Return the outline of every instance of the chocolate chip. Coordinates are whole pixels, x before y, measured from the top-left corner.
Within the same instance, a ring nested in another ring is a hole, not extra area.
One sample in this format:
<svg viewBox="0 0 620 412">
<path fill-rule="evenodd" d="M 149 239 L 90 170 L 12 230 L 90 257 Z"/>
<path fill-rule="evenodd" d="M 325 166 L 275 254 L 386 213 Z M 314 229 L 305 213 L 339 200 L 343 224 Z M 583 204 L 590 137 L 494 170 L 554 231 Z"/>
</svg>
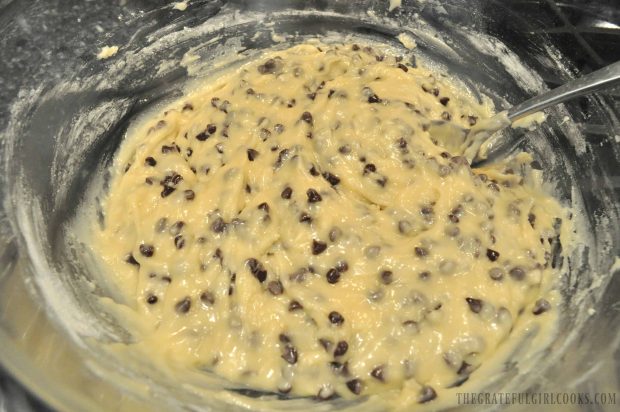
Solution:
<svg viewBox="0 0 620 412">
<path fill-rule="evenodd" d="M 415 246 L 414 251 L 417 257 L 424 257 L 428 256 L 429 252 L 427 248 L 421 247 L 416 247 Z"/>
<path fill-rule="evenodd" d="M 346 272 L 349 268 L 349 267 L 346 261 L 339 261 L 336 266 L 336 270 L 337 270 L 342 273 Z"/>
<path fill-rule="evenodd" d="M 227 225 L 223 219 L 224 218 L 219 217 L 214 220 L 211 226 L 211 230 L 215 233 L 221 233 L 225 231 Z"/>
<path fill-rule="evenodd" d="M 322 197 L 321 196 L 315 189 L 311 188 L 306 191 L 309 204 L 310 203 L 314 203 L 322 201 Z"/>
<path fill-rule="evenodd" d="M 377 170 L 375 165 L 371 163 L 369 163 L 364 166 L 363 173 L 364 175 L 368 174 L 372 172 L 376 172 L 376 170 Z"/>
<path fill-rule="evenodd" d="M 397 66 L 397 67 L 405 72 L 408 72 L 408 69 L 404 64 L 400 63 Z"/>
<path fill-rule="evenodd" d="M 432 274 L 428 271 L 422 271 L 424 272 L 420 272 L 418 276 L 420 280 L 426 281 L 426 280 L 430 279 L 431 275 Z"/>
<path fill-rule="evenodd" d="M 301 116 L 301 120 L 311 125 L 313 125 L 313 117 L 311 113 L 306 111 Z"/>
<path fill-rule="evenodd" d="M 208 291 L 204 291 L 200 296 L 200 299 L 203 304 L 207 306 L 213 306 L 215 302 L 215 296 L 212 292 Z"/>
<path fill-rule="evenodd" d="M 249 161 L 254 161 L 255 159 L 260 153 L 254 149 L 250 148 L 251 149 L 247 149 L 247 156 Z"/>
<path fill-rule="evenodd" d="M 170 146 L 166 145 L 162 145 L 161 148 L 161 152 L 164 154 L 170 153 L 176 151 L 176 147 L 171 145 Z"/>
<path fill-rule="evenodd" d="M 509 271 L 509 275 L 515 280 L 520 281 L 524 279 L 525 277 L 525 272 L 523 268 L 519 267 L 514 267 Z"/>
<path fill-rule="evenodd" d="M 384 373 L 385 366 L 384 365 L 380 365 L 380 366 L 375 367 L 370 373 L 371 376 L 376 379 L 382 382 L 386 381 L 385 380 Z"/>
<path fill-rule="evenodd" d="M 178 249 L 182 249 L 185 245 L 185 240 L 183 236 L 181 235 L 179 235 L 174 238 L 174 243 L 176 248 Z"/>
<path fill-rule="evenodd" d="M 341 274 L 337 269 L 333 268 L 329 269 L 326 275 L 326 278 L 329 284 L 337 284 L 340 279 Z"/>
<path fill-rule="evenodd" d="M 185 189 L 184 194 L 185 199 L 189 201 L 194 200 L 195 196 L 195 192 L 192 190 L 186 190 Z"/>
<path fill-rule="evenodd" d="M 159 233 L 161 233 L 165 231 L 167 224 L 167 218 L 163 217 L 158 220 L 155 225 L 155 231 Z"/>
<path fill-rule="evenodd" d="M 352 151 L 351 150 L 350 146 L 346 145 L 343 145 L 338 148 L 339 153 L 344 154 L 348 154 Z"/>
<path fill-rule="evenodd" d="M 333 311 L 328 314 L 328 318 L 331 324 L 338 326 L 342 325 L 344 322 L 344 318 L 341 314 L 336 311 Z"/>
<path fill-rule="evenodd" d="M 357 44 L 353 44 L 351 47 L 352 50 L 355 51 L 359 51 L 360 49 L 360 48 Z"/>
<path fill-rule="evenodd" d="M 270 209 L 268 203 L 264 202 L 260 204 L 256 207 L 260 210 L 263 210 L 264 212 L 269 213 Z"/>
<path fill-rule="evenodd" d="M 191 308 L 191 299 L 190 297 L 186 297 L 181 300 L 175 304 L 175 311 L 180 314 L 186 314 Z"/>
<path fill-rule="evenodd" d="M 330 352 L 333 345 L 333 343 L 330 339 L 324 338 L 319 338 L 318 341 L 320 345 L 324 348 L 326 352 Z"/>
<path fill-rule="evenodd" d="M 292 188 L 291 188 L 287 186 L 281 193 L 281 197 L 284 199 L 290 199 L 292 195 L 293 191 Z"/>
<path fill-rule="evenodd" d="M 535 228 L 536 215 L 532 213 L 529 213 L 528 216 L 528 221 L 533 229 Z"/>
<path fill-rule="evenodd" d="M 267 272 L 259 261 L 254 258 L 249 258 L 246 262 L 250 270 L 250 271 L 261 283 L 265 281 L 267 277 Z"/>
<path fill-rule="evenodd" d="M 327 246 L 327 244 L 323 242 L 316 240 L 313 239 L 312 244 L 312 254 L 314 255 L 318 255 L 322 253 L 326 250 Z"/>
<path fill-rule="evenodd" d="M 447 106 L 448 103 L 450 99 L 447 97 L 443 97 L 439 99 L 440 103 L 445 106 Z"/>
<path fill-rule="evenodd" d="M 191 111 L 195 109 L 191 103 L 185 103 L 182 108 L 182 111 Z"/>
<path fill-rule="evenodd" d="M 357 395 L 361 394 L 362 388 L 362 382 L 358 379 L 352 379 L 354 380 L 347 381 L 346 384 L 349 390 L 353 393 Z"/>
<path fill-rule="evenodd" d="M 165 185 L 162 190 L 161 193 L 161 197 L 164 198 L 168 196 L 176 190 L 176 188 L 174 187 Z"/>
<path fill-rule="evenodd" d="M 470 116 L 472 115 L 468 116 L 468 122 L 470 126 L 474 126 L 477 122 L 477 119 L 479 119 L 475 116 Z"/>
<path fill-rule="evenodd" d="M 152 257 L 154 253 L 154 247 L 151 245 L 144 244 L 140 244 L 139 249 L 140 253 L 144 256 L 147 257 Z"/>
<path fill-rule="evenodd" d="M 158 301 L 158 297 L 154 295 L 151 294 L 147 296 L 146 301 L 148 304 L 152 305 L 157 303 Z"/>
<path fill-rule="evenodd" d="M 309 173 L 313 176 L 319 176 L 320 173 L 317 171 L 315 166 L 313 164 L 309 170 Z"/>
<path fill-rule="evenodd" d="M 539 315 L 551 309 L 551 305 L 550 304 L 547 300 L 543 299 L 538 299 L 535 303 L 532 313 L 535 315 Z"/>
<path fill-rule="evenodd" d="M 420 394 L 418 398 L 418 403 L 426 403 L 435 399 L 437 396 L 436 392 L 432 387 L 428 386 L 423 386 L 421 390 L 420 389 Z"/>
<path fill-rule="evenodd" d="M 274 125 L 274 131 L 279 134 L 283 133 L 285 129 L 285 126 L 282 124 L 279 123 Z"/>
<path fill-rule="evenodd" d="M 331 186 L 335 186 L 339 184 L 341 179 L 329 172 L 324 172 L 323 175 L 324 179 L 328 181 L 329 182 Z"/>
<path fill-rule="evenodd" d="M 392 283 L 394 279 L 393 278 L 393 272 L 389 270 L 385 270 L 380 273 L 380 278 L 382 283 L 386 285 L 388 285 Z"/>
<path fill-rule="evenodd" d="M 498 268 L 491 268 L 489 271 L 489 277 L 494 280 L 497 281 L 499 281 L 503 279 L 504 273 L 502 269 Z"/>
<path fill-rule="evenodd" d="M 199 133 L 194 137 L 198 140 L 201 141 L 205 141 L 210 137 L 212 137 L 209 134 L 204 131 Z"/>
<path fill-rule="evenodd" d="M 497 251 L 487 248 L 486 254 L 489 260 L 493 262 L 497 260 L 498 259 L 500 254 Z"/>
<path fill-rule="evenodd" d="M 126 262 L 132 265 L 140 267 L 140 265 L 139 263 L 131 253 L 125 257 L 125 262 Z"/>
<path fill-rule="evenodd" d="M 470 310 L 475 313 L 479 313 L 482 309 L 483 304 L 482 300 L 469 297 L 468 296 L 465 300 L 469 306 Z"/>
<path fill-rule="evenodd" d="M 299 221 L 299 222 L 304 223 L 308 223 L 309 225 L 312 221 L 312 218 L 307 212 L 303 212 L 300 214 Z"/>
<path fill-rule="evenodd" d="M 290 345 L 286 345 L 283 350 L 282 359 L 284 359 L 287 363 L 292 364 L 293 364 L 297 363 L 298 357 L 297 349 L 294 346 Z"/>
<path fill-rule="evenodd" d="M 288 311 L 291 312 L 303 309 L 303 306 L 298 301 L 294 300 L 293 300 L 289 302 Z"/>
<path fill-rule="evenodd" d="M 379 103 L 382 101 L 377 95 L 373 93 L 368 98 L 368 103 L 372 103 L 371 104 L 375 103 Z"/>
<path fill-rule="evenodd" d="M 275 59 L 271 58 L 267 60 L 263 63 L 264 64 L 258 66 L 257 69 L 259 73 L 264 75 L 269 74 L 275 74 L 278 69 L 280 65 L 278 63 Z"/>
<path fill-rule="evenodd" d="M 271 293 L 272 295 L 277 296 L 282 294 L 284 290 L 282 283 L 278 280 L 274 280 L 276 281 L 270 281 L 268 284 L 267 288 Z"/>
<path fill-rule="evenodd" d="M 345 341 L 339 341 L 336 346 L 335 350 L 334 351 L 334 357 L 339 357 L 345 355 L 348 350 L 349 344 Z"/>
<path fill-rule="evenodd" d="M 151 166 L 155 166 L 157 164 L 156 160 L 152 157 L 151 158 L 150 156 L 145 159 L 145 165 Z"/>
</svg>

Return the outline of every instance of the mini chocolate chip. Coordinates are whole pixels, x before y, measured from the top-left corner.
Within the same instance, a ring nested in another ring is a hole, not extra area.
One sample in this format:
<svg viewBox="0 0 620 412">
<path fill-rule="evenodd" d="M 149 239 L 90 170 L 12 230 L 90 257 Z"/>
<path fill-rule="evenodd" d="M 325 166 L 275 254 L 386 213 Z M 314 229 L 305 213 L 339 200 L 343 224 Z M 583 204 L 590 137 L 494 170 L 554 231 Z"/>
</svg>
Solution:
<svg viewBox="0 0 620 412">
<path fill-rule="evenodd" d="M 495 267 L 496 268 L 491 268 L 489 271 L 489 277 L 494 280 L 497 281 L 499 281 L 503 279 L 504 273 L 502 269 Z"/>
<path fill-rule="evenodd" d="M 372 103 L 371 104 L 375 103 L 379 103 L 382 101 L 377 95 L 373 93 L 368 98 L 368 103 Z"/>
<path fill-rule="evenodd" d="M 329 284 L 337 284 L 340 279 L 341 274 L 337 269 L 333 268 L 329 269 L 326 275 L 326 278 Z"/>
<path fill-rule="evenodd" d="M 382 382 L 386 381 L 385 380 L 384 373 L 385 366 L 384 365 L 380 365 L 376 367 L 370 372 L 371 376 L 376 379 Z"/>
<path fill-rule="evenodd" d="M 445 106 L 447 106 L 448 103 L 450 99 L 447 97 L 443 97 L 439 99 L 440 103 Z"/>
<path fill-rule="evenodd" d="M 222 217 L 217 217 L 211 226 L 211 230 L 216 233 L 223 233 L 226 228 L 226 224 Z"/>
<path fill-rule="evenodd" d="M 468 116 L 468 122 L 470 126 L 474 126 L 477 122 L 477 119 L 479 119 L 475 116 L 470 116 L 472 115 Z"/>
<path fill-rule="evenodd" d="M 285 129 L 285 126 L 282 124 L 279 123 L 274 125 L 274 131 L 279 134 L 283 133 Z"/>
<path fill-rule="evenodd" d="M 199 133 L 194 137 L 198 140 L 201 141 L 205 141 L 210 137 L 212 137 L 209 134 L 204 131 Z"/>
<path fill-rule="evenodd" d="M 330 339 L 324 338 L 319 338 L 318 341 L 321 346 L 328 352 L 330 352 L 333 345 L 333 343 Z"/>
<path fill-rule="evenodd" d="M 376 167 L 374 164 L 370 163 L 369 163 L 365 165 L 363 170 L 363 174 L 368 174 L 372 172 L 376 172 Z"/>
<path fill-rule="evenodd" d="M 322 201 L 322 197 L 321 196 L 315 189 L 311 188 L 306 191 L 309 204 L 310 203 L 314 203 Z"/>
<path fill-rule="evenodd" d="M 154 247 L 151 245 L 144 244 L 140 244 L 139 249 L 140 253 L 144 256 L 147 257 L 152 257 L 154 253 Z"/>
<path fill-rule="evenodd" d="M 342 325 L 344 322 L 344 318 L 341 314 L 336 311 L 333 311 L 328 314 L 328 318 L 331 324 L 338 326 Z"/>
<path fill-rule="evenodd" d="M 293 191 L 292 188 L 288 187 L 284 188 L 281 194 L 281 197 L 284 199 L 290 199 L 292 195 Z"/>
<path fill-rule="evenodd" d="M 195 192 L 192 190 L 185 190 L 184 193 L 185 199 L 189 201 L 190 200 L 194 200 L 195 196 Z"/>
<path fill-rule="evenodd" d="M 174 238 L 174 243 L 176 248 L 178 249 L 182 249 L 185 245 L 185 240 L 183 236 L 181 235 L 179 235 Z"/>
<path fill-rule="evenodd" d="M 551 309 L 551 305 L 550 304 L 547 300 L 543 299 L 538 299 L 535 303 L 532 313 L 535 315 L 539 315 Z"/>
<path fill-rule="evenodd" d="M 387 177 L 384 177 L 380 178 L 375 180 L 375 181 L 379 186 L 384 187 L 387 183 L 388 179 Z"/>
<path fill-rule="evenodd" d="M 303 306 L 298 301 L 294 300 L 293 300 L 289 302 L 288 311 L 291 312 L 303 309 Z"/>
<path fill-rule="evenodd" d="M 282 283 L 278 280 L 274 280 L 276 281 L 270 281 L 268 284 L 267 288 L 271 293 L 272 295 L 277 296 L 282 294 L 284 290 Z"/>
<path fill-rule="evenodd" d="M 182 111 L 191 111 L 195 109 L 191 103 L 185 103 L 182 108 Z"/>
<path fill-rule="evenodd" d="M 393 272 L 389 270 L 385 270 L 380 273 L 380 278 L 382 283 L 386 285 L 388 285 L 392 283 L 394 279 L 393 278 Z"/>
<path fill-rule="evenodd" d="M 212 135 L 213 134 L 216 132 L 217 128 L 215 124 L 208 124 L 206 129 L 208 133 Z"/>
<path fill-rule="evenodd" d="M 299 221 L 299 222 L 304 223 L 308 223 L 309 225 L 312 221 L 312 218 L 307 212 L 303 212 L 300 214 Z"/>
<path fill-rule="evenodd" d="M 167 224 L 167 218 L 163 217 L 156 222 L 155 227 L 155 231 L 159 233 L 161 233 L 165 231 Z"/>
<path fill-rule="evenodd" d="M 267 60 L 263 63 L 264 64 L 258 66 L 257 69 L 259 73 L 264 75 L 269 74 L 274 74 L 277 70 L 279 65 L 277 61 L 275 59 L 271 58 Z"/>
<path fill-rule="evenodd" d="M 352 151 L 351 150 L 350 146 L 346 145 L 343 145 L 338 148 L 339 153 L 344 154 L 348 154 Z"/>
<path fill-rule="evenodd" d="M 468 296 L 465 300 L 469 306 L 470 310 L 475 313 L 479 313 L 482 309 L 483 304 L 482 300 L 469 297 Z"/>
<path fill-rule="evenodd" d="M 312 244 L 312 254 L 314 255 L 318 255 L 324 252 L 327 248 L 327 244 L 323 242 L 316 240 L 313 239 Z"/>
<path fill-rule="evenodd" d="M 357 395 L 361 394 L 362 388 L 362 382 L 358 379 L 352 379 L 354 380 L 347 381 L 346 384 L 349 390 L 353 393 Z"/>
<path fill-rule="evenodd" d="M 151 158 L 150 156 L 145 159 L 145 165 L 151 166 L 155 166 L 157 164 L 156 160 L 152 157 Z"/>
<path fill-rule="evenodd" d="M 509 271 L 509 275 L 515 280 L 520 281 L 524 279 L 525 277 L 525 272 L 523 268 L 519 267 L 514 267 Z"/>
<path fill-rule="evenodd" d="M 176 147 L 171 145 L 170 146 L 166 145 L 162 145 L 161 148 L 161 152 L 164 154 L 170 153 L 176 151 Z"/>
<path fill-rule="evenodd" d="M 249 161 L 254 161 L 255 159 L 260 153 L 254 149 L 250 148 L 251 149 L 247 149 L 247 156 Z"/>
<path fill-rule="evenodd" d="M 246 262 L 250 270 L 250 271 L 261 283 L 265 281 L 267 277 L 267 272 L 264 268 L 262 264 L 256 259 L 255 258 L 251 258 L 246 261 Z"/>
<path fill-rule="evenodd" d="M 146 302 L 151 305 L 158 303 L 158 297 L 154 295 L 151 294 L 147 296 Z"/>
<path fill-rule="evenodd" d="M 336 346 L 335 350 L 334 351 L 334 357 L 339 357 L 345 355 L 348 350 L 349 344 L 345 341 L 339 341 Z"/>
<path fill-rule="evenodd" d="M 428 386 L 423 386 L 421 390 L 420 389 L 420 394 L 418 398 L 418 403 L 426 403 L 435 399 L 437 396 L 436 392 L 432 387 Z"/>
<path fill-rule="evenodd" d="M 164 198 L 168 196 L 176 190 L 176 188 L 174 187 L 165 185 L 162 190 L 161 193 L 161 197 Z"/>
<path fill-rule="evenodd" d="M 329 182 L 331 186 L 335 186 L 339 184 L 341 179 L 329 172 L 324 172 L 323 175 L 324 179 L 328 181 Z"/>
<path fill-rule="evenodd" d="M 290 364 L 294 364 L 296 363 L 298 359 L 298 355 L 297 350 L 294 346 L 288 345 L 286 345 L 283 350 L 282 359 L 283 359 Z"/>
<path fill-rule="evenodd" d="M 424 272 L 420 272 L 418 276 L 421 280 L 425 281 L 429 279 L 430 279 L 431 275 L 432 274 L 428 271 L 422 271 Z"/>
<path fill-rule="evenodd" d="M 337 270 L 342 273 L 346 272 L 349 268 L 349 267 L 346 261 L 339 261 L 336 266 L 336 270 Z"/>
<path fill-rule="evenodd" d="M 185 224 L 183 221 L 178 221 L 171 225 L 169 229 L 169 233 L 173 236 L 180 234 Z"/>
<path fill-rule="evenodd" d="M 140 265 L 139 263 L 131 253 L 125 257 L 125 262 L 126 262 L 132 265 L 140 267 Z"/>
<path fill-rule="evenodd" d="M 263 210 L 264 212 L 269 213 L 270 209 L 268 203 L 264 202 L 260 204 L 256 207 L 260 210 Z"/>
<path fill-rule="evenodd" d="M 500 254 L 497 251 L 487 248 L 486 254 L 489 260 L 493 262 L 497 260 L 498 259 Z"/>
<path fill-rule="evenodd" d="M 313 125 L 313 117 L 311 113 L 306 111 L 301 116 L 301 120 L 311 125 Z"/>
<path fill-rule="evenodd" d="M 175 311 L 180 314 L 186 314 L 191 308 L 191 299 L 190 297 L 186 297 L 181 300 L 175 304 Z"/>
<path fill-rule="evenodd" d="M 215 302 L 215 296 L 212 292 L 208 291 L 204 291 L 200 296 L 200 299 L 203 304 L 207 306 L 213 306 Z"/>
<path fill-rule="evenodd" d="M 353 44 L 351 47 L 352 50 L 355 51 L 359 51 L 360 49 L 360 48 L 357 44 Z"/>
<path fill-rule="evenodd" d="M 532 213 L 529 213 L 528 216 L 528 221 L 530 224 L 533 229 L 535 224 L 536 219 L 536 215 Z"/>
<path fill-rule="evenodd" d="M 408 68 L 403 64 L 402 63 L 398 63 L 397 67 L 405 72 L 408 72 Z"/>
<path fill-rule="evenodd" d="M 315 166 L 313 164 L 309 170 L 309 173 L 313 176 L 319 176 L 320 173 L 317 171 Z"/>
<path fill-rule="evenodd" d="M 428 249 L 427 249 L 423 247 L 415 247 L 414 250 L 416 256 L 420 257 L 424 257 L 428 256 L 429 252 Z"/>
</svg>

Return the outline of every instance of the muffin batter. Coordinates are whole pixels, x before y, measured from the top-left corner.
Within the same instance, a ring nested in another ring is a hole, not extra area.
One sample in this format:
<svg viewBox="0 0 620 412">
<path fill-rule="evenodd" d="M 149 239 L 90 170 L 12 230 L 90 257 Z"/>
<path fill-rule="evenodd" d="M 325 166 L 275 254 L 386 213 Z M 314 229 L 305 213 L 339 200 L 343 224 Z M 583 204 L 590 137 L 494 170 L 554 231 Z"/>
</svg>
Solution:
<svg viewBox="0 0 620 412">
<path fill-rule="evenodd" d="M 430 122 L 452 122 L 467 129 L 493 113 L 444 77 L 379 49 L 355 45 L 302 45 L 269 54 L 211 81 L 134 130 L 117 158 L 104 209 L 104 224 L 93 229 L 92 247 L 141 323 L 135 339 L 155 361 L 223 376 L 233 384 L 270 392 L 327 399 L 337 396 L 351 398 L 400 389 L 406 398 L 421 403 L 434 402 L 446 388 L 463 385 L 510 335 L 520 316 L 546 317 L 555 310 L 540 285 L 552 283 L 561 249 L 558 235 L 565 211 L 538 187 L 530 156 L 523 154 L 487 169 L 471 169 L 462 152 L 463 142 L 429 134 Z"/>
</svg>

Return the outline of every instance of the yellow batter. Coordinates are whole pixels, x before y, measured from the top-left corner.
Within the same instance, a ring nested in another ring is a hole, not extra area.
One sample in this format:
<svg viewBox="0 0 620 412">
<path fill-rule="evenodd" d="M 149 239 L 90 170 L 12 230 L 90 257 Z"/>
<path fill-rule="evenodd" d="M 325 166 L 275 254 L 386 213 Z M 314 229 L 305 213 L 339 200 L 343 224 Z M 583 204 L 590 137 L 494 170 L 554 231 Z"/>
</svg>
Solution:
<svg viewBox="0 0 620 412">
<path fill-rule="evenodd" d="M 559 248 L 558 233 L 565 211 L 539 188 L 525 153 L 492 168 L 472 170 L 457 150 L 463 141 L 439 141 L 428 133 L 430 122 L 445 121 L 469 128 L 493 113 L 444 77 L 375 48 L 353 45 L 302 45 L 268 55 L 213 80 L 149 120 L 129 137 L 117 159 L 104 209 L 104 229 L 95 228 L 91 246 L 141 322 L 136 344 L 148 350 L 154 362 L 171 362 L 178 368 L 210 371 L 234 383 L 265 391 L 327 399 L 337 396 L 352 398 L 394 390 L 405 390 L 404 398 L 422 403 L 438 401 L 444 391 L 476 377 L 476 370 L 507 337 L 520 316 L 546 316 L 557 309 L 544 296 L 540 285 L 557 276 L 552 261 Z"/>
</svg>

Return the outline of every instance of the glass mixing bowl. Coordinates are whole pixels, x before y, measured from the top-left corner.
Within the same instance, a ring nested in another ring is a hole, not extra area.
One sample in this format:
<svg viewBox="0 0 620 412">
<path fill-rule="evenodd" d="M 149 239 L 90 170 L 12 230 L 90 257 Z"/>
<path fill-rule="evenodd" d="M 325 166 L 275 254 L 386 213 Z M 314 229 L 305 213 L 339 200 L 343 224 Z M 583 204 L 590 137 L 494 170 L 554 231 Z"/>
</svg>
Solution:
<svg viewBox="0 0 620 412">
<path fill-rule="evenodd" d="M 186 82 L 218 69 L 211 63 L 224 58 L 231 62 L 250 58 L 265 48 L 280 47 L 319 36 L 333 40 L 346 36 L 385 43 L 400 50 L 406 57 L 423 59 L 460 80 L 474 92 L 489 95 L 500 109 L 546 89 L 545 79 L 567 80 L 579 74 L 572 62 L 563 56 L 544 29 L 556 23 L 537 13 L 523 12 L 521 3 L 486 0 L 407 1 L 390 11 L 390 1 L 352 0 L 215 0 L 191 1 L 184 12 L 169 3 L 128 0 L 116 2 L 48 1 L 8 1 L 0 1 L 0 42 L 3 58 L 0 74 L 1 181 L 0 242 L 0 362 L 6 372 L 54 409 L 66 411 L 129 410 L 343 409 L 354 409 L 367 400 L 318 402 L 260 393 L 213 380 L 213 386 L 201 387 L 193 382 L 172 382 L 137 359 L 120 362 L 108 348 L 131 340 L 131 334 L 118 325 L 100 302 L 111 293 L 91 269 L 79 235 L 67 230 L 92 184 L 106 184 L 106 170 L 131 121 L 146 110 L 181 95 Z M 514 142 L 512 149 L 530 151 L 543 167 L 545 178 L 561 200 L 572 208 L 583 242 L 563 259 L 555 262 L 562 271 L 560 288 L 565 299 L 559 332 L 549 348 L 528 348 L 528 339 L 485 390 L 495 392 L 617 392 L 619 388 L 620 281 L 611 268 L 620 253 L 620 197 L 618 193 L 620 162 L 620 125 L 613 107 L 605 96 L 593 96 L 550 110 L 547 122 L 535 131 L 509 130 L 505 136 Z M 95 57 L 103 45 L 119 45 L 119 53 L 104 61 Z M 406 31 L 418 44 L 413 51 L 404 48 L 395 36 Z M 587 140 L 583 126 L 595 120 L 597 141 Z M 522 358 L 530 357 L 538 366 L 525 369 Z M 381 403 L 367 403 L 372 410 L 382 410 Z M 584 410 L 600 410 L 606 406 L 586 405 Z"/>
</svg>

